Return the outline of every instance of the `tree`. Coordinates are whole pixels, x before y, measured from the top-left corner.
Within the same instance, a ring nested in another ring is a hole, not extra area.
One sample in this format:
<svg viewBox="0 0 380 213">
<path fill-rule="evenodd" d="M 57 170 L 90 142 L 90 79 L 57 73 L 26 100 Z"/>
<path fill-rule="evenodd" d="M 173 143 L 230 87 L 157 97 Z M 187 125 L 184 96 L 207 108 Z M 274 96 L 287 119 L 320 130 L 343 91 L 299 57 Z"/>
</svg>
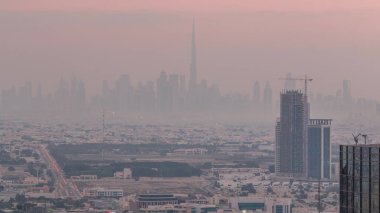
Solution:
<svg viewBox="0 0 380 213">
<path fill-rule="evenodd" d="M 299 198 L 302 199 L 307 199 L 308 196 L 307 195 L 304 190 L 300 190 L 300 193 Z"/>
<path fill-rule="evenodd" d="M 21 152 L 21 156 L 27 157 L 31 157 L 33 153 L 33 150 L 29 149 L 23 149 Z"/>
<path fill-rule="evenodd" d="M 242 191 L 246 191 L 250 193 L 256 194 L 256 190 L 252 183 L 248 183 L 250 184 L 243 185 L 241 189 Z"/>
<path fill-rule="evenodd" d="M 53 204 L 55 208 L 65 208 L 65 202 L 61 199 L 56 199 L 58 200 L 53 200 Z"/>
<path fill-rule="evenodd" d="M 275 166 L 276 165 L 272 164 L 271 165 L 270 164 L 268 168 L 269 172 L 274 173 L 275 171 Z"/>
<path fill-rule="evenodd" d="M 272 188 L 273 187 L 268 186 L 267 189 L 267 193 L 270 194 L 274 194 L 274 192 Z"/>
<path fill-rule="evenodd" d="M 23 204 L 27 202 L 27 197 L 26 199 L 25 195 L 21 194 L 17 194 L 15 197 L 15 201 L 20 204 Z"/>
<path fill-rule="evenodd" d="M 41 159 L 40 158 L 40 157 L 37 153 L 33 153 L 33 157 L 37 160 Z"/>
<path fill-rule="evenodd" d="M 6 202 L 2 200 L 0 202 L 0 209 L 8 209 L 12 208 L 12 203 Z"/>
<path fill-rule="evenodd" d="M 188 198 L 191 199 L 196 199 L 197 198 L 194 194 L 190 193 L 189 195 L 188 193 Z"/>
</svg>

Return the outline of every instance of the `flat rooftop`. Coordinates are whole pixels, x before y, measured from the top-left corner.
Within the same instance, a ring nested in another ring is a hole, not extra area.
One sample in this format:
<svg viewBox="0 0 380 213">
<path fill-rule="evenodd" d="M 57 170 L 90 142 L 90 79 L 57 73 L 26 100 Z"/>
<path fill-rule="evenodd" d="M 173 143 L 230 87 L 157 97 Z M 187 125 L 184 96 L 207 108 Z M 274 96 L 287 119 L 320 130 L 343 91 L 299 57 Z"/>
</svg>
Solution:
<svg viewBox="0 0 380 213">
<path fill-rule="evenodd" d="M 355 144 L 341 145 L 340 146 L 355 147 L 376 147 L 380 148 L 380 143 L 378 144 L 366 144 L 358 143 L 357 145 Z"/>
</svg>

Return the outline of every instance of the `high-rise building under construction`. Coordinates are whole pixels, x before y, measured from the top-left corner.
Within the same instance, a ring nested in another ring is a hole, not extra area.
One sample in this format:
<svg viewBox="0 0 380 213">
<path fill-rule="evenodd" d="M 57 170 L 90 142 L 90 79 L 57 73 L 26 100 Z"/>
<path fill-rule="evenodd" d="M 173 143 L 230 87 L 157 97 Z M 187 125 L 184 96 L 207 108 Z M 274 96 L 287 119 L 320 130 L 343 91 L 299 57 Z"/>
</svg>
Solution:
<svg viewBox="0 0 380 213">
<path fill-rule="evenodd" d="M 309 104 L 307 100 L 307 96 L 299 90 L 285 90 L 281 92 L 280 101 L 280 117 L 276 122 L 276 153 L 275 166 L 276 174 L 280 176 L 308 178 L 313 179 L 331 179 L 331 145 L 330 141 L 331 127 L 331 119 L 310 119 L 310 115 Z"/>
<path fill-rule="evenodd" d="M 296 177 L 305 175 L 306 169 L 305 159 L 306 155 L 305 151 L 306 149 L 306 127 L 307 115 L 306 110 L 307 106 L 304 95 L 302 92 L 295 90 L 285 91 L 281 92 L 280 103 L 280 118 L 277 123 L 276 128 L 276 173 L 282 175 Z"/>
</svg>

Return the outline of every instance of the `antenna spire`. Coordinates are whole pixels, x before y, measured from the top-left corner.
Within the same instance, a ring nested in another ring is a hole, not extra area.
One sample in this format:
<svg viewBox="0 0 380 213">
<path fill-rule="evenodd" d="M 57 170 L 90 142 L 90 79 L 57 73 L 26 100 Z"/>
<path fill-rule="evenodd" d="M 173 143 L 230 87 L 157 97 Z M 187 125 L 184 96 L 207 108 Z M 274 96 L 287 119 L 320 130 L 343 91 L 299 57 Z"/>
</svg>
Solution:
<svg viewBox="0 0 380 213">
<path fill-rule="evenodd" d="M 191 53 L 190 72 L 189 89 L 192 93 L 195 89 L 197 84 L 197 60 L 196 41 L 196 37 L 195 22 L 195 18 L 193 16 L 192 30 L 192 34 L 191 49 Z"/>
</svg>

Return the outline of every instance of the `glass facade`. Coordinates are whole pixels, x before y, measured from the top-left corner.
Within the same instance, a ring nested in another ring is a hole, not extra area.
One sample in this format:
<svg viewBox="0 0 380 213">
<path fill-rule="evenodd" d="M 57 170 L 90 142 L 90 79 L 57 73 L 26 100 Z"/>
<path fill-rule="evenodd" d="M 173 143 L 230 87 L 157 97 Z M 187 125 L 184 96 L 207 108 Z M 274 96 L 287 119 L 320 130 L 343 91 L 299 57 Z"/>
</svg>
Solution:
<svg viewBox="0 0 380 213">
<path fill-rule="evenodd" d="M 239 210 L 255 210 L 253 211 L 260 210 L 264 210 L 265 208 L 265 203 L 261 202 L 255 202 L 243 203 L 239 202 L 238 204 Z"/>
<path fill-rule="evenodd" d="M 318 126 L 313 127 L 309 126 L 308 129 L 308 177 L 316 179 L 320 178 L 322 174 L 321 169 L 321 164 L 323 163 L 321 157 L 322 149 L 321 145 L 322 129 Z"/>
<path fill-rule="evenodd" d="M 270 212 L 275 213 L 292 213 L 292 209 L 290 205 L 275 205 L 272 207 L 272 211 Z"/>
<path fill-rule="evenodd" d="M 330 141 L 331 121 L 330 119 L 310 119 L 309 123 L 307 127 L 307 156 L 308 160 L 307 175 L 309 178 L 316 179 L 331 179 L 331 145 Z"/>
<path fill-rule="evenodd" d="M 379 152 L 380 146 L 373 145 L 353 146 L 340 145 L 340 213 L 369 213 L 380 212 L 379 205 L 379 178 L 380 180 L 379 171 Z"/>
<path fill-rule="evenodd" d="M 276 212 L 274 213 L 283 213 L 283 206 L 276 206 Z"/>
<path fill-rule="evenodd" d="M 323 178 L 330 179 L 331 177 L 331 149 L 330 134 L 331 128 L 329 127 L 323 127 L 323 167 Z"/>
</svg>

